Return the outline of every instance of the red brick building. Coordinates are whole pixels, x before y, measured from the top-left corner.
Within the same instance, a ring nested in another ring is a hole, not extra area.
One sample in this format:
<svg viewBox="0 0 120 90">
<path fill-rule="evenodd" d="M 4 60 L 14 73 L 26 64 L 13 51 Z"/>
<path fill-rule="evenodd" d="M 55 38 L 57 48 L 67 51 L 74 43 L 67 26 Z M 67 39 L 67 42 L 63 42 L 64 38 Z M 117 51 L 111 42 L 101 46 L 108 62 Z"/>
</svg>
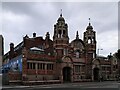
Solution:
<svg viewBox="0 0 120 90">
<path fill-rule="evenodd" d="M 68 24 L 65 21 L 65 20 L 61 14 L 57 21 L 57 22 L 54 26 L 54 31 L 53 40 L 50 39 L 50 35 L 47 31 L 46 36 L 44 40 L 43 37 L 37 37 L 35 32 L 34 34 L 33 32 L 33 37 L 31 38 L 26 35 L 23 39 L 24 40 L 15 47 L 13 43 L 10 44 L 10 51 L 4 55 L 3 66 L 4 69 L 7 70 L 8 77 L 8 81 L 11 82 L 16 82 L 18 81 L 24 83 L 39 83 L 66 82 L 70 82 L 89 81 L 100 80 L 100 77 L 103 77 L 105 81 L 106 80 L 114 79 L 117 74 L 117 62 L 114 66 L 111 60 L 105 60 L 108 58 L 104 57 L 97 57 L 96 52 L 96 43 L 97 45 L 96 37 L 96 33 L 93 29 L 90 22 L 85 31 L 83 40 L 79 39 L 79 35 L 77 30 L 76 37 L 73 41 L 69 42 L 68 28 Z M 114 71 L 114 76 L 113 74 Z"/>
</svg>

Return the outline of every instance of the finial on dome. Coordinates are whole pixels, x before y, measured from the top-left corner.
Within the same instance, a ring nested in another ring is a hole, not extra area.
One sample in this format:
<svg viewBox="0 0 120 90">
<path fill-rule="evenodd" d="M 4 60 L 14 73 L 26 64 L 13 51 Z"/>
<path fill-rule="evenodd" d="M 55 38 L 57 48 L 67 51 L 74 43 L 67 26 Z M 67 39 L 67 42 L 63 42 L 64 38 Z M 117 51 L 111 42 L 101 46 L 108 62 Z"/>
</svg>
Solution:
<svg viewBox="0 0 120 90">
<path fill-rule="evenodd" d="M 62 17 L 62 10 L 61 8 L 61 12 L 60 16 Z"/>
<path fill-rule="evenodd" d="M 86 29 L 87 30 L 89 29 L 93 29 L 93 26 L 92 28 L 90 21 L 90 17 L 89 19 L 89 24 Z"/>
<path fill-rule="evenodd" d="M 89 17 L 89 26 L 91 26 L 90 19 Z"/>
<path fill-rule="evenodd" d="M 79 39 L 78 30 L 76 34 L 76 39 Z"/>
</svg>

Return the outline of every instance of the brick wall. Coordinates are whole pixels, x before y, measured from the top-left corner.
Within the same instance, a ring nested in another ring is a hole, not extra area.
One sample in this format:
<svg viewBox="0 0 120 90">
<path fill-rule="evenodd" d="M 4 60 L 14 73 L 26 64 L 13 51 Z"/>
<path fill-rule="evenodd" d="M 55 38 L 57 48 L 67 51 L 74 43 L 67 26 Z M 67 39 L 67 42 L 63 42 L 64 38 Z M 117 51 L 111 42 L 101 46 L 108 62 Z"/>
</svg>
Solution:
<svg viewBox="0 0 120 90">
<path fill-rule="evenodd" d="M 21 74 L 18 72 L 9 72 L 8 74 L 9 80 L 21 80 L 22 78 L 22 74 Z"/>
</svg>

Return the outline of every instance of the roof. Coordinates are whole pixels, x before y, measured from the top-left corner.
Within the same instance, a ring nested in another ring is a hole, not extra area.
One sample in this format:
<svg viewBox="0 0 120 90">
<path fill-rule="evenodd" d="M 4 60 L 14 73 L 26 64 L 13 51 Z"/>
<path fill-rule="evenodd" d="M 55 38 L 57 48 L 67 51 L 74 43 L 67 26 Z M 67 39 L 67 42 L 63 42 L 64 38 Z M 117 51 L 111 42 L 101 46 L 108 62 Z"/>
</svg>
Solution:
<svg viewBox="0 0 120 90">
<path fill-rule="evenodd" d="M 33 47 L 29 49 L 32 50 L 41 51 L 45 51 L 42 49 L 37 47 Z"/>
<path fill-rule="evenodd" d="M 84 42 L 80 39 L 75 39 L 69 44 L 75 47 L 84 48 L 85 46 Z"/>
<path fill-rule="evenodd" d="M 102 58 L 107 59 L 107 57 L 101 55 L 97 55 L 97 58 Z"/>
<path fill-rule="evenodd" d="M 103 65 L 108 64 L 110 64 L 110 60 L 108 60 L 108 58 L 104 56 L 97 56 L 97 58 L 101 61 L 99 62 Z"/>
<path fill-rule="evenodd" d="M 60 14 L 60 18 L 59 16 L 58 21 L 65 21 L 65 20 L 62 16 L 62 14 Z"/>
<path fill-rule="evenodd" d="M 91 23 L 89 23 L 89 26 L 87 26 L 86 30 L 91 29 L 93 29 L 93 26 L 92 28 Z"/>
<path fill-rule="evenodd" d="M 84 46 L 84 42 L 80 39 L 76 39 L 71 42 L 81 42 Z"/>
</svg>

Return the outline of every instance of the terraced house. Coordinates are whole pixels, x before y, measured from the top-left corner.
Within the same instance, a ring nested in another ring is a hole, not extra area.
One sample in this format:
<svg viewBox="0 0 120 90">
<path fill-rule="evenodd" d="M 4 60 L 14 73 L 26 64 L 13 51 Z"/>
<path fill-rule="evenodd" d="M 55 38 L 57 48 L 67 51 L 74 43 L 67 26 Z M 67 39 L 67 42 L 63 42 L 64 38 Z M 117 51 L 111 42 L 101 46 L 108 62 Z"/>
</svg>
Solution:
<svg viewBox="0 0 120 90">
<path fill-rule="evenodd" d="M 61 13 L 55 25 L 54 23 L 54 31 L 53 40 L 50 39 L 50 35 L 47 31 L 45 39 L 42 37 L 37 36 L 36 33 L 33 33 L 33 37 L 30 37 L 27 35 L 23 37 L 23 41 L 16 46 L 14 47 L 14 43 L 10 43 L 10 51 L 4 55 L 3 66 L 3 74 L 5 74 L 3 78 L 7 78 L 6 82 L 8 82 L 8 84 L 16 82 L 18 82 L 22 84 L 27 84 L 31 83 L 31 84 L 35 83 L 35 84 L 56 83 L 71 82 L 90 81 L 96 81 L 100 80 L 101 76 L 104 80 L 109 80 L 112 79 L 113 81 L 118 73 L 118 66 L 117 68 L 118 63 L 113 63 L 113 59 L 109 59 L 105 57 L 98 57 L 96 53 L 96 43 L 97 45 L 96 37 L 96 33 L 93 28 L 90 22 L 86 28 L 85 32 L 83 34 L 83 40 L 79 38 L 78 30 L 76 33 L 76 37 L 73 41 L 69 42 L 70 38 L 68 34 L 69 30 L 68 29 L 68 25 L 65 21 L 65 20 Z"/>
</svg>

